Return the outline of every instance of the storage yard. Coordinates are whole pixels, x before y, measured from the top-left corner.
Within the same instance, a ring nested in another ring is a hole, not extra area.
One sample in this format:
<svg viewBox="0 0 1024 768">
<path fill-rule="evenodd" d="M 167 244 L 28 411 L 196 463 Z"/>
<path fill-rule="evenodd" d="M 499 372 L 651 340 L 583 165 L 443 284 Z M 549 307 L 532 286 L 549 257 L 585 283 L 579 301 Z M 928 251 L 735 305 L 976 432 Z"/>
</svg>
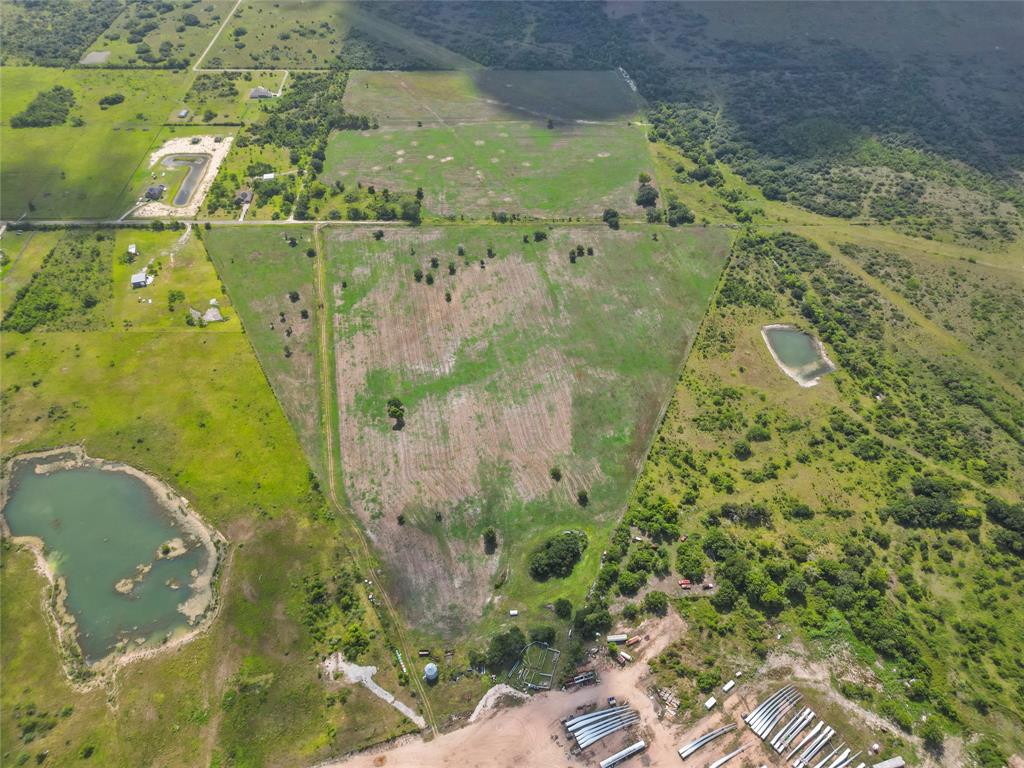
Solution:
<svg viewBox="0 0 1024 768">
<path fill-rule="evenodd" d="M 741 765 L 769 768 L 903 768 L 903 759 L 872 742 L 878 738 L 876 722 L 863 720 L 856 711 L 836 711 L 834 700 L 822 699 L 818 684 L 802 677 L 790 683 L 783 668 L 770 660 L 762 675 L 736 674 L 688 711 L 668 690 L 652 688 L 648 665 L 680 630 L 681 620 L 673 615 L 628 632 L 612 632 L 594 646 L 615 637 L 640 640 L 630 647 L 631 662 L 622 662 L 599 650 L 561 689 L 539 693 L 517 706 L 482 711 L 469 725 L 426 742 L 412 736 L 385 749 L 354 756 L 343 765 L 360 766 L 538 765 L 610 768 L 617 766 L 682 766 L 686 768 L 737 768 Z"/>
</svg>

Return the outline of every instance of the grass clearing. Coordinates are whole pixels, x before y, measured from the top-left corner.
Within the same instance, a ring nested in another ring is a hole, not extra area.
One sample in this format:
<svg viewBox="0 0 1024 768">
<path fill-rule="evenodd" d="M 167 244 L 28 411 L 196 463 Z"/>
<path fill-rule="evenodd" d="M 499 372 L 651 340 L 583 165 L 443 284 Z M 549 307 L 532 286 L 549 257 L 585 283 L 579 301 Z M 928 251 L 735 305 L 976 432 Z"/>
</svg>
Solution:
<svg viewBox="0 0 1024 768">
<path fill-rule="evenodd" d="M 412 622 L 444 632 L 492 612 L 495 619 L 511 607 L 537 612 L 560 591 L 581 599 L 599 562 L 599 545 L 589 547 L 572 577 L 564 582 L 536 583 L 525 573 L 524 558 L 549 535 L 566 527 L 583 529 L 592 539 L 621 509 L 656 418 L 723 263 L 729 237 L 719 230 L 638 227 L 616 232 L 597 226 L 547 229 L 544 241 L 523 243 L 527 228 L 449 227 L 434 229 L 389 228 L 378 242 L 368 229 L 324 230 L 334 308 L 335 359 L 342 462 L 347 496 L 389 566 L 396 597 Z M 488 524 L 500 530 L 499 556 L 485 556 L 479 537 Z M 397 396 L 405 407 L 405 428 L 396 431 L 387 415 L 386 401 Z M 579 245 L 595 249 L 570 264 L 569 251 Z M 486 609 L 495 578 L 504 583 Z M 420 553 L 415 565 L 403 555 L 413 548 Z M 581 489 L 589 493 L 585 508 L 576 499 Z M 549 474 L 558 465 L 562 481 L 558 483 Z M 414 280 L 416 267 L 431 277 Z"/>
<path fill-rule="evenodd" d="M 189 75 L 169 72 L 61 70 L 32 67 L 0 68 L 0 107 L 7 119 L 0 127 L 0 143 L 18 148 L 17 153 L 6 153 L 0 178 L 4 191 L 0 212 L 4 219 L 31 218 L 103 218 L 122 214 L 127 185 L 159 137 L 163 121 L 186 88 Z M 76 102 L 69 123 L 63 126 L 13 129 L 8 124 L 9 117 L 23 110 L 37 94 L 58 84 L 73 90 Z M 122 103 L 103 109 L 99 99 L 117 92 L 125 97 Z M 84 123 L 76 128 L 72 122 L 77 118 Z"/>
<path fill-rule="evenodd" d="M 318 392 L 316 337 L 317 308 L 313 286 L 314 261 L 306 252 L 313 247 L 311 226 L 296 225 L 261 227 L 217 227 L 204 233 L 207 248 L 245 327 L 248 338 L 259 354 L 262 367 L 294 428 L 311 464 L 322 470 L 324 448 Z M 294 237 L 297 245 L 291 246 L 288 237 Z M 292 300 L 292 291 L 298 294 L 297 300 Z"/>
<path fill-rule="evenodd" d="M 560 122 L 591 121 L 623 121 L 636 118 L 643 107 L 643 99 L 630 89 L 619 73 L 610 71 L 547 71 L 472 70 L 451 72 L 422 72 L 356 71 L 351 73 L 344 100 L 346 111 L 374 117 L 383 125 L 420 121 L 427 125 L 442 125 L 450 121 L 483 122 L 511 120 L 545 120 L 549 117 Z"/>
<path fill-rule="evenodd" d="M 424 206 L 429 214 L 453 217 L 461 214 L 482 219 L 497 211 L 539 218 L 570 216 L 599 217 L 605 208 L 616 208 L 626 215 L 641 211 L 633 202 L 638 174 L 651 171 L 642 129 L 624 126 L 567 126 L 550 129 L 527 121 L 459 125 L 448 128 L 387 128 L 377 131 L 346 131 L 334 133 L 328 146 L 325 181 L 403 190 L 424 189 Z"/>
<path fill-rule="evenodd" d="M 328 147 L 324 181 L 402 190 L 423 189 L 425 210 L 436 215 L 485 217 L 496 211 L 542 218 L 571 215 L 597 217 L 607 208 L 617 208 L 627 215 L 639 211 L 633 201 L 638 174 L 652 171 L 643 128 L 630 123 L 640 104 L 618 73 L 600 72 L 358 72 L 351 75 L 344 102 L 349 112 L 371 116 L 382 126 L 380 130 L 335 132 Z"/>
</svg>

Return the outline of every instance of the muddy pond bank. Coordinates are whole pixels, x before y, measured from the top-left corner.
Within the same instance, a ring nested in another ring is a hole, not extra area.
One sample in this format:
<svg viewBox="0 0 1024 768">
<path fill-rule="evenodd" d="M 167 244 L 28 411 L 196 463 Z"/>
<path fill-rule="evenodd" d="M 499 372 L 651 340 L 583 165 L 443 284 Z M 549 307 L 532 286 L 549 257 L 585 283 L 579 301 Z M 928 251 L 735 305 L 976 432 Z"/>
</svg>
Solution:
<svg viewBox="0 0 1024 768">
<path fill-rule="evenodd" d="M 6 462 L 1 495 L 3 534 L 34 551 L 37 567 L 50 582 L 49 606 L 69 676 L 80 682 L 125 662 L 188 641 L 211 621 L 216 604 L 215 581 L 225 544 L 221 535 L 206 525 L 184 499 L 162 481 L 131 466 L 88 457 L 78 446 L 18 456 Z"/>
</svg>

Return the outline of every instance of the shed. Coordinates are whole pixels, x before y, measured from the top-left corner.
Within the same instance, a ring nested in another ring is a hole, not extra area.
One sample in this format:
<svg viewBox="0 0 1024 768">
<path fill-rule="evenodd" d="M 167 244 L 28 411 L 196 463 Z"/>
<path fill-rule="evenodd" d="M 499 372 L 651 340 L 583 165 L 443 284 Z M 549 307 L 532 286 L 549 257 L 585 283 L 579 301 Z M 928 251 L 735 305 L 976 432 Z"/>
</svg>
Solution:
<svg viewBox="0 0 1024 768">
<path fill-rule="evenodd" d="M 517 609 L 510 609 L 509 612 L 509 616 L 514 617 L 518 616 L 519 612 Z"/>
<path fill-rule="evenodd" d="M 134 274 L 132 274 L 130 279 L 132 288 L 139 288 L 144 287 L 150 284 L 152 280 L 148 274 L 147 269 L 143 268 L 142 270 Z"/>
<path fill-rule="evenodd" d="M 735 680 L 730 680 L 721 688 L 725 692 L 729 692 L 735 685 Z"/>
<path fill-rule="evenodd" d="M 137 255 L 137 249 L 136 244 L 133 243 L 129 244 L 129 245 L 127 250 L 129 254 L 133 256 Z"/>
<path fill-rule="evenodd" d="M 179 119 L 183 119 L 187 118 L 189 114 L 189 110 L 187 108 L 179 111 L 178 116 Z"/>
<path fill-rule="evenodd" d="M 275 173 L 273 172 L 267 172 L 269 173 L 264 173 L 261 177 L 262 180 L 271 180 L 275 178 Z"/>
<path fill-rule="evenodd" d="M 904 768 L 905 762 L 901 756 L 897 756 L 875 764 L 872 768 Z"/>
<path fill-rule="evenodd" d="M 249 97 L 251 99 L 264 99 L 273 97 L 274 93 L 268 89 L 262 86 L 257 86 L 250 90 Z"/>
<path fill-rule="evenodd" d="M 424 673 L 424 678 L 429 682 L 435 682 L 438 678 L 438 668 L 436 664 L 431 662 L 425 666 Z"/>
<path fill-rule="evenodd" d="M 619 634 L 609 634 L 607 637 L 607 641 L 610 643 L 623 643 L 628 639 L 628 635 L 624 633 Z"/>
<path fill-rule="evenodd" d="M 704 703 L 705 709 L 709 710 L 714 707 L 717 703 L 717 699 L 715 697 L 711 697 Z"/>
</svg>

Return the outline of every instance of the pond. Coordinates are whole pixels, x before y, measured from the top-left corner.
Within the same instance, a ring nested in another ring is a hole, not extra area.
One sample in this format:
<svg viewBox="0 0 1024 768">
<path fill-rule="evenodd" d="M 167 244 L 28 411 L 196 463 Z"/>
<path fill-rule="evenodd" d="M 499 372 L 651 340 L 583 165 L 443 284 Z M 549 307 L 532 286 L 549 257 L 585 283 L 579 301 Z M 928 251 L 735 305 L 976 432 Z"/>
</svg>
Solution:
<svg viewBox="0 0 1024 768">
<path fill-rule="evenodd" d="M 10 464 L 3 517 L 12 535 L 32 544 L 57 588 L 58 598 L 54 608 L 60 632 L 76 641 L 87 665 L 130 650 L 153 647 L 186 633 L 204 617 L 212 601 L 211 579 L 218 558 L 212 535 L 195 515 L 187 512 L 187 504 L 159 481 L 128 466 L 91 459 L 75 449 L 18 457 Z"/>
<path fill-rule="evenodd" d="M 815 337 L 789 325 L 770 325 L 762 328 L 762 335 L 775 361 L 781 369 L 803 387 L 815 386 L 825 374 L 835 371 L 835 366 L 828 357 L 821 342 Z"/>
<path fill-rule="evenodd" d="M 176 155 L 165 158 L 162 164 L 168 168 L 175 168 L 188 167 L 188 173 L 177 192 L 173 200 L 173 205 L 182 206 L 188 203 L 196 187 L 204 176 L 206 168 L 211 156 L 204 154 L 199 155 Z"/>
</svg>

